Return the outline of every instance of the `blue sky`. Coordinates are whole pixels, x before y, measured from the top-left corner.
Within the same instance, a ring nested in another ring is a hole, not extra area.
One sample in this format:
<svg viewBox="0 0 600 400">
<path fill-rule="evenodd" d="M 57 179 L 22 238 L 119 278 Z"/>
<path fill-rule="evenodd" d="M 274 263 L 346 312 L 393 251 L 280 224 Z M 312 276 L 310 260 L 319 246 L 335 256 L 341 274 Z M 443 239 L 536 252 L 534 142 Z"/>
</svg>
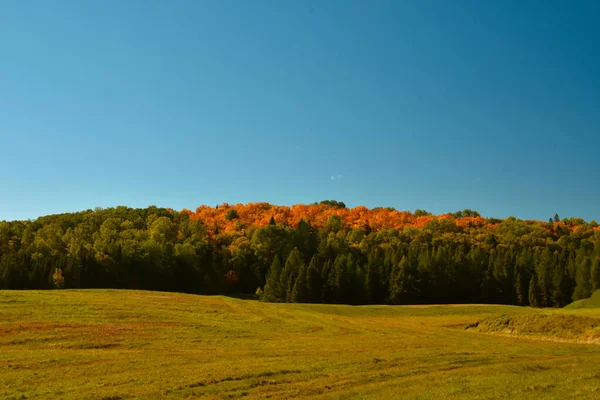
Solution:
<svg viewBox="0 0 600 400">
<path fill-rule="evenodd" d="M 308 203 L 325 199 L 343 200 L 348 205 L 391 206 L 404 210 L 423 208 L 436 213 L 472 208 L 486 216 L 546 219 L 555 214 L 600 220 L 600 3 L 596 1 L 325 1 L 37 1 L 3 0 L 0 7 L 0 220 L 27 219 L 46 214 L 120 205 L 143 207 L 151 204 L 179 209 L 208 204 L 266 201 L 276 204 Z"/>
</svg>

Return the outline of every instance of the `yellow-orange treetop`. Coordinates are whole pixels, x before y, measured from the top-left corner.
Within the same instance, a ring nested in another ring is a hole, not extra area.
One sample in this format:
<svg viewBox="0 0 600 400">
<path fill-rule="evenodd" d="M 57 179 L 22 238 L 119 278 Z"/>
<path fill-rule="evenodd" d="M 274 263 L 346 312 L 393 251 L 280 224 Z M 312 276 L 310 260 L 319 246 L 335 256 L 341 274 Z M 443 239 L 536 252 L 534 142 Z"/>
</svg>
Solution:
<svg viewBox="0 0 600 400">
<path fill-rule="evenodd" d="M 369 209 L 363 206 L 352 208 L 343 208 L 321 204 L 315 204 L 311 205 L 299 204 L 291 206 L 278 206 L 263 202 L 231 205 L 224 203 L 216 207 L 204 206 L 198 207 L 195 212 L 185 209 L 181 212 L 189 213 L 191 219 L 199 219 L 210 228 L 218 226 L 219 232 L 225 232 L 238 230 L 240 226 L 263 226 L 268 225 L 272 217 L 277 224 L 295 227 L 301 219 L 308 220 L 314 227 L 323 228 L 332 214 L 338 216 L 344 225 L 349 228 L 369 228 L 374 230 L 410 227 L 423 227 L 433 220 L 451 219 L 459 226 L 467 226 L 480 227 L 488 223 L 487 219 L 479 216 L 475 217 L 456 218 L 451 214 L 419 216 L 407 211 L 399 211 L 389 208 L 381 208 Z M 233 218 L 231 210 L 235 210 L 236 214 Z"/>
</svg>

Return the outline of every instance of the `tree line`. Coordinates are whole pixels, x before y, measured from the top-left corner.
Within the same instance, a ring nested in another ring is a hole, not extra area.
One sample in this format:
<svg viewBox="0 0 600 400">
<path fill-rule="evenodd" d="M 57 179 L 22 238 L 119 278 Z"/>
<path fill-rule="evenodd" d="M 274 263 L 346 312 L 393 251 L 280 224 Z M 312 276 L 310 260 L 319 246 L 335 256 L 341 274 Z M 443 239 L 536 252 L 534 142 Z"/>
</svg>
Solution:
<svg viewBox="0 0 600 400">
<path fill-rule="evenodd" d="M 95 288 L 127 288 L 209 294 L 257 294 L 268 301 L 360 304 L 468 303 L 497 303 L 560 308 L 573 300 L 585 298 L 600 287 L 600 229 L 596 223 L 573 218 L 560 220 L 557 215 L 547 222 L 519 220 L 513 217 L 502 220 L 484 218 L 471 209 L 435 217 L 422 209 L 410 214 L 387 208 L 369 210 L 364 207 L 349 209 L 341 202 L 327 201 L 319 204 L 289 207 L 271 206 L 264 203 L 232 206 L 202 207 L 195 212 L 154 207 L 139 209 L 120 207 L 46 216 L 32 221 L 0 222 L 0 287 L 6 289 Z"/>
</svg>

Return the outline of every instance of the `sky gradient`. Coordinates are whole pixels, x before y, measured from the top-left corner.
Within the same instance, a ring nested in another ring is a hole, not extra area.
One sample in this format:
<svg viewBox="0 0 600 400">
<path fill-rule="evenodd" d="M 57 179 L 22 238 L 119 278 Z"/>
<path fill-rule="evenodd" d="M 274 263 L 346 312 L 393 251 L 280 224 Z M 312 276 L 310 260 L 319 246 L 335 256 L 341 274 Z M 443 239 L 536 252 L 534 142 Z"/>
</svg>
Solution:
<svg viewBox="0 0 600 400">
<path fill-rule="evenodd" d="M 426 209 L 437 214 L 471 207 L 485 216 L 547 219 L 555 214 L 600 220 L 600 2 L 596 1 L 324 1 L 67 1 L 39 1 L 0 0 L 0 220 L 27 219 L 47 214 L 121 205 L 144 207 L 148 205 L 194 209 L 197 205 L 262 201 L 287 205 L 333 199 L 354 206 L 392 206 L 402 210 Z"/>
</svg>

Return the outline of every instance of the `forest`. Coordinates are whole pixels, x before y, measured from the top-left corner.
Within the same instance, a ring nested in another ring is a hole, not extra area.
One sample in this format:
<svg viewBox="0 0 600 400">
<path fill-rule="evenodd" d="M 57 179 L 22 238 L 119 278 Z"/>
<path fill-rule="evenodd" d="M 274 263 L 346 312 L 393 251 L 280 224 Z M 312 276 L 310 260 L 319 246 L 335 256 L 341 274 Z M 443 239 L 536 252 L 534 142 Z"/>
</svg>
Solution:
<svg viewBox="0 0 600 400">
<path fill-rule="evenodd" d="M 596 222 L 577 218 L 561 219 L 556 215 L 547 221 L 485 218 L 469 209 L 437 216 L 421 209 L 411 212 L 387 208 L 346 207 L 343 202 L 329 200 L 308 205 L 277 206 L 266 203 L 202 206 L 193 211 L 185 209 L 180 211 L 152 206 L 141 209 L 119 207 L 45 216 L 29 221 L 0 221 L 0 289 L 100 288 L 141 289 L 206 294 L 222 294 L 257 296 L 267 301 L 286 302 L 360 304 L 491 303 L 560 308 L 574 300 L 586 298 L 600 286 L 600 228 Z"/>
</svg>

